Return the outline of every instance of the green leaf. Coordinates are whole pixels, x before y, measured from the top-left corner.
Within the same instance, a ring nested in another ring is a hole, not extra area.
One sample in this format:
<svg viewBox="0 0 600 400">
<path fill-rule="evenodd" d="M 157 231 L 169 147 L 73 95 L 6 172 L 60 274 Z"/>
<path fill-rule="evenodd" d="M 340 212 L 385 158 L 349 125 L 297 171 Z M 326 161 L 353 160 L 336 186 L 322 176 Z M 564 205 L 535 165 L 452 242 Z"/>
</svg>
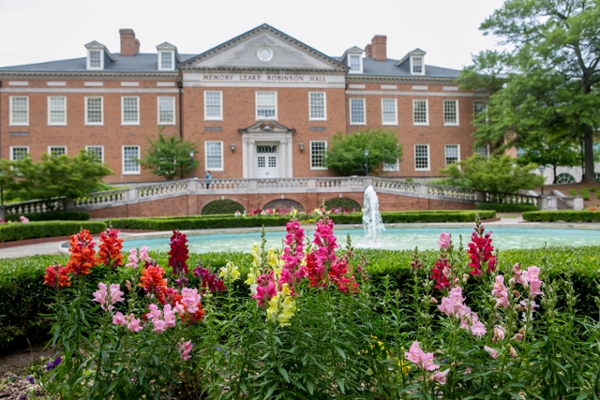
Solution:
<svg viewBox="0 0 600 400">
<path fill-rule="evenodd" d="M 279 371 L 280 374 L 282 375 L 286 382 L 290 382 L 287 371 L 282 367 L 277 367 Z"/>
</svg>

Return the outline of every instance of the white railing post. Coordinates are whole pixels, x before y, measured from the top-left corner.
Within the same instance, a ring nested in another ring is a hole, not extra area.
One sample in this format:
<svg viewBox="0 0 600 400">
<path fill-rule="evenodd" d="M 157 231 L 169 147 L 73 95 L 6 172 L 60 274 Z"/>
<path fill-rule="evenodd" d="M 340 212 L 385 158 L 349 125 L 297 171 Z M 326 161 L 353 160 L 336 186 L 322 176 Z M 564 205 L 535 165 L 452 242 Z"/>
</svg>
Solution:
<svg viewBox="0 0 600 400">
<path fill-rule="evenodd" d="M 134 185 L 134 187 L 129 188 L 127 192 L 127 201 L 131 201 L 130 202 L 137 200 L 138 196 L 137 195 L 137 189 Z"/>
</svg>

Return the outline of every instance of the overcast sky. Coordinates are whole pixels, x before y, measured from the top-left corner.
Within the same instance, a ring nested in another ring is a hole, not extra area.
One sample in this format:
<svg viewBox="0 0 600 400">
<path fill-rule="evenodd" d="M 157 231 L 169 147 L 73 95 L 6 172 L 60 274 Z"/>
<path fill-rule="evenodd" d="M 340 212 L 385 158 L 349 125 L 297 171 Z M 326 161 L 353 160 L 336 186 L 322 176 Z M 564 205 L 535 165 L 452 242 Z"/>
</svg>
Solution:
<svg viewBox="0 0 600 400">
<path fill-rule="evenodd" d="M 364 47 L 374 35 L 387 35 L 387 58 L 398 59 L 417 47 L 427 52 L 426 64 L 458 69 L 471 63 L 471 55 L 497 46 L 497 38 L 484 37 L 478 29 L 485 18 L 502 5 L 503 0 L 334 0 L 132 0 L 0 0 L 0 67 L 82 57 L 86 56 L 85 44 L 95 40 L 103 44 L 113 53 L 120 52 L 119 28 L 132 28 L 141 43 L 141 52 L 156 52 L 156 46 L 166 41 L 176 46 L 181 54 L 198 54 L 266 22 L 283 32 L 328 55 L 338 56 L 352 46 Z"/>
</svg>

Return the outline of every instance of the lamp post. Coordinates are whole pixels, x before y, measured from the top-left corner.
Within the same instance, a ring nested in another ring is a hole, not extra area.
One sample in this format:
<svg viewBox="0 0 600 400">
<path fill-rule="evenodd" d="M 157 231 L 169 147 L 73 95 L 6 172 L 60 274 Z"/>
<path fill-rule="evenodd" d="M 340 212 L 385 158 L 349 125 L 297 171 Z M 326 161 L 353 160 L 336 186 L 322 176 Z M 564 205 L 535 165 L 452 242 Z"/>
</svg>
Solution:
<svg viewBox="0 0 600 400">
<path fill-rule="evenodd" d="M 541 190 L 541 194 L 543 197 L 544 193 L 544 187 L 545 179 L 543 174 L 545 169 L 545 166 L 543 165 L 539 165 L 538 167 L 538 171 L 539 169 L 541 175 L 544 180 L 542 183 Z"/>
<path fill-rule="evenodd" d="M 369 150 L 367 149 L 364 150 L 364 154 L 366 161 L 366 176 L 370 175 L 369 174 L 368 164 L 368 160 Z"/>
<path fill-rule="evenodd" d="M 189 154 L 190 155 L 191 167 L 190 171 L 192 180 L 194 177 L 194 152 L 192 149 Z"/>
</svg>

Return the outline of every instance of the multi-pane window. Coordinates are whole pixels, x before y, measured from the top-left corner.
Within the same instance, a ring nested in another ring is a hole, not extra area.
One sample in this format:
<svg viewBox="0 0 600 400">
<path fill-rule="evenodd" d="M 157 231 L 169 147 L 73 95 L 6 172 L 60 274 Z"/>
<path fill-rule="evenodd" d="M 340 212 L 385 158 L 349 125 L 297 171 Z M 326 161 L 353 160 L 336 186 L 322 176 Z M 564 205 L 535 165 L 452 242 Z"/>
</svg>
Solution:
<svg viewBox="0 0 600 400">
<path fill-rule="evenodd" d="M 350 124 L 355 125 L 362 125 L 366 124 L 365 111 L 365 99 L 361 98 L 350 98 Z"/>
<path fill-rule="evenodd" d="M 489 157 L 489 145 L 482 145 L 484 146 L 479 146 L 475 148 L 475 154 L 477 154 L 484 157 Z"/>
<path fill-rule="evenodd" d="M 485 113 L 487 108 L 487 105 L 485 101 L 479 100 L 475 100 L 473 103 L 473 115 L 474 121 L 477 121 L 477 119 L 481 118 L 480 115 Z"/>
<path fill-rule="evenodd" d="M 327 169 L 324 162 L 327 150 L 327 141 L 310 141 L 310 151 L 311 169 Z"/>
<path fill-rule="evenodd" d="M 349 62 L 350 72 L 361 72 L 361 56 L 359 55 L 349 55 Z"/>
<path fill-rule="evenodd" d="M 86 125 L 103 125 L 103 97 L 86 97 Z"/>
<path fill-rule="evenodd" d="M 89 53 L 89 63 L 88 68 L 91 69 L 102 69 L 102 51 L 98 50 L 90 50 Z"/>
<path fill-rule="evenodd" d="M 426 145 L 420 144 L 415 144 L 415 171 L 425 171 L 430 169 L 429 162 L 429 145 L 425 144 Z"/>
<path fill-rule="evenodd" d="M 15 96 L 10 98 L 10 125 L 29 125 L 29 104 L 27 96 Z"/>
<path fill-rule="evenodd" d="M 165 70 L 172 70 L 174 69 L 173 64 L 173 52 L 169 51 L 161 51 L 160 54 L 160 69 Z"/>
<path fill-rule="evenodd" d="M 26 146 L 16 147 L 12 147 L 11 145 L 10 150 L 10 154 L 11 160 L 20 160 L 26 158 L 29 152 L 29 148 Z"/>
<path fill-rule="evenodd" d="M 104 161 L 103 154 L 103 146 L 86 146 L 86 151 L 99 162 L 103 162 Z"/>
<path fill-rule="evenodd" d="M 444 110 L 444 125 L 458 125 L 458 100 L 444 100 L 443 104 Z"/>
<path fill-rule="evenodd" d="M 325 92 L 309 92 L 309 120 L 326 120 L 326 111 Z"/>
<path fill-rule="evenodd" d="M 222 120 L 222 91 L 204 91 L 205 109 L 205 120 Z"/>
<path fill-rule="evenodd" d="M 123 174 L 139 174 L 140 172 L 139 158 L 140 158 L 140 146 L 123 146 L 122 154 L 123 156 L 122 163 L 123 161 Z"/>
<path fill-rule="evenodd" d="M 392 164 L 388 163 L 383 163 L 383 171 L 386 172 L 392 172 L 399 171 L 399 160 L 397 159 L 395 163 Z"/>
<path fill-rule="evenodd" d="M 139 125 L 139 97 L 122 97 L 122 125 Z"/>
<path fill-rule="evenodd" d="M 414 125 L 428 125 L 428 105 L 427 100 L 413 100 L 413 117 Z"/>
<path fill-rule="evenodd" d="M 175 124 L 175 97 L 158 97 L 158 125 L 171 125 Z"/>
<path fill-rule="evenodd" d="M 459 145 L 446 145 L 445 148 L 445 162 L 446 166 L 451 165 L 449 164 L 457 163 L 459 160 Z"/>
<path fill-rule="evenodd" d="M 206 141 L 205 144 L 205 162 L 207 171 L 214 170 L 223 170 L 223 149 L 221 141 Z"/>
<path fill-rule="evenodd" d="M 277 92 L 256 92 L 256 119 L 277 119 Z"/>
<path fill-rule="evenodd" d="M 398 121 L 397 120 L 397 104 L 396 99 L 382 99 L 381 103 L 382 111 L 382 125 L 397 125 Z"/>
<path fill-rule="evenodd" d="M 412 66 L 412 73 L 415 74 L 423 74 L 423 58 L 421 57 L 413 57 L 411 58 Z"/>
<path fill-rule="evenodd" d="M 48 97 L 48 125 L 66 125 L 66 97 Z"/>
<path fill-rule="evenodd" d="M 48 149 L 48 154 L 52 156 L 56 156 L 65 155 L 67 154 L 67 148 L 64 146 L 50 146 Z"/>
</svg>

